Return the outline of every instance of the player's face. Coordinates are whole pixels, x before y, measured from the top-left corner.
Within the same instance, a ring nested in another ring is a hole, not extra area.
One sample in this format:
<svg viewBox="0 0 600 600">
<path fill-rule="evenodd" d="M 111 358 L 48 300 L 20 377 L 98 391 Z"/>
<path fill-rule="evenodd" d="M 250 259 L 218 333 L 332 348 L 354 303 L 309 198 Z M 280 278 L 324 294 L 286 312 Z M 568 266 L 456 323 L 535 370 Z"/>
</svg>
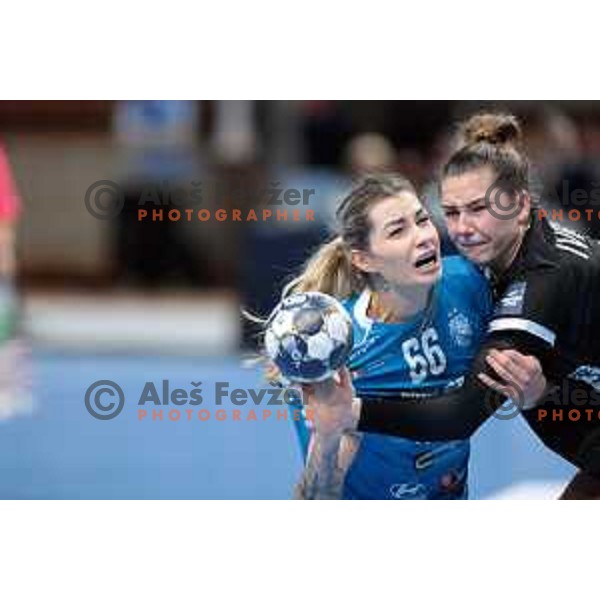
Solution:
<svg viewBox="0 0 600 600">
<path fill-rule="evenodd" d="M 486 194 L 495 187 L 496 173 L 489 167 L 484 167 L 456 176 L 449 176 L 443 180 L 441 188 L 442 204 L 449 235 L 461 253 L 471 260 L 478 264 L 504 267 L 514 257 L 515 249 L 519 245 L 523 224 L 527 222 L 529 213 L 529 200 L 519 205 L 505 193 L 497 195 L 493 194 L 487 199 Z"/>
<path fill-rule="evenodd" d="M 381 275 L 387 282 L 400 286 L 430 285 L 438 279 L 441 272 L 440 246 L 438 233 L 431 221 L 428 213 L 414 194 L 406 192 L 380 201 L 370 210 L 369 217 L 371 226 L 369 251 L 355 251 L 355 264 L 364 271 Z"/>
</svg>

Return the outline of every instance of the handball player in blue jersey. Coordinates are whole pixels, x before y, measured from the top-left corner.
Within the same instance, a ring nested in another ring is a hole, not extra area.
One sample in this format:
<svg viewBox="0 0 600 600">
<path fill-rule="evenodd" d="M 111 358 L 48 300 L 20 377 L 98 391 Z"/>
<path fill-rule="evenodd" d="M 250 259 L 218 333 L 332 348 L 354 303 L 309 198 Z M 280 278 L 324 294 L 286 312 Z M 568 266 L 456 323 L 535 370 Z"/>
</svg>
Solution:
<svg viewBox="0 0 600 600">
<path fill-rule="evenodd" d="M 438 233 L 409 181 L 397 175 L 369 176 L 341 202 L 337 211 L 341 235 L 321 248 L 308 264 L 304 273 L 290 284 L 284 292 L 321 291 L 341 299 L 352 318 L 354 330 L 354 348 L 337 383 L 329 384 L 347 386 L 350 381 L 363 403 L 386 397 L 395 402 L 423 400 L 460 387 L 479 348 L 491 312 L 492 302 L 487 282 L 477 268 L 461 257 L 441 258 Z M 469 443 L 468 439 L 432 442 L 416 441 L 374 433 L 346 434 L 324 431 L 325 424 L 313 432 L 308 450 L 307 463 L 295 494 L 299 498 L 389 499 L 462 499 L 467 497 Z M 513 351 L 507 356 L 499 352 L 489 357 L 489 365 L 502 374 L 503 385 L 508 395 L 508 384 L 516 386 L 527 395 L 538 396 L 546 385 L 538 362 Z M 309 437 L 305 422 L 300 427 L 301 440 Z M 307 392 L 315 394 L 322 385 L 305 386 Z"/>
</svg>

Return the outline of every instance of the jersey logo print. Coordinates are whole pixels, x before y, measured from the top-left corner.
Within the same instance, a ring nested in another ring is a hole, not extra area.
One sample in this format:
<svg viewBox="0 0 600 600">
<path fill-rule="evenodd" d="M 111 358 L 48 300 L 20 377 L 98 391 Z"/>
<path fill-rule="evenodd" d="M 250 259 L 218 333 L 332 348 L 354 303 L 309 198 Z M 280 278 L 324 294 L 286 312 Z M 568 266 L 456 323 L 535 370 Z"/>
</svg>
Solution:
<svg viewBox="0 0 600 600">
<path fill-rule="evenodd" d="M 448 325 L 450 334 L 454 343 L 460 347 L 468 347 L 472 343 L 473 335 L 473 329 L 467 316 L 455 310 L 452 310 L 449 315 Z"/>
<path fill-rule="evenodd" d="M 493 317 L 501 316 L 518 315 L 522 313 L 527 283 L 522 281 L 520 282 L 515 282 L 509 285 L 505 293 L 496 305 Z"/>
<path fill-rule="evenodd" d="M 582 365 L 577 368 L 574 372 L 569 375 L 572 379 L 578 380 L 587 383 L 593 387 L 600 392 L 600 367 L 596 366 L 586 365 Z"/>
<path fill-rule="evenodd" d="M 584 236 L 561 226 L 555 225 L 554 227 L 554 231 L 556 238 L 556 247 L 563 250 L 567 251 L 584 259 L 589 261 L 591 248 L 589 243 Z"/>
<path fill-rule="evenodd" d="M 393 498 L 397 499 L 401 499 L 421 497 L 426 497 L 426 489 L 424 485 L 419 483 L 415 484 L 405 483 L 400 484 L 399 483 L 391 485 L 390 489 L 390 493 Z"/>
</svg>

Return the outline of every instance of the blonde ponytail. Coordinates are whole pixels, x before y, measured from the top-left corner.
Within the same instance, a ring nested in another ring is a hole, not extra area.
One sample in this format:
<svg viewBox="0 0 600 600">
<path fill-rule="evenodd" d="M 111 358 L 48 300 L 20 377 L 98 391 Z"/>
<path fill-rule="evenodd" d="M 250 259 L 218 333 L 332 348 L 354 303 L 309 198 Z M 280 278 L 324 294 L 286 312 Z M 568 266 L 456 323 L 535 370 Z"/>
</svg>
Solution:
<svg viewBox="0 0 600 600">
<path fill-rule="evenodd" d="M 350 251 L 340 235 L 320 247 L 307 263 L 302 273 L 285 286 L 281 295 L 282 299 L 290 294 L 314 291 L 326 293 L 341 300 L 361 291 L 365 284 L 365 279 L 358 270 L 353 268 Z M 251 368 L 261 365 L 265 367 L 265 379 L 273 385 L 282 385 L 286 387 L 289 382 L 284 384 L 280 374 L 267 359 L 263 352 L 248 357 L 243 361 L 245 366 Z M 241 309 L 244 317 L 254 323 L 264 327 L 269 320 L 251 314 L 248 310 Z M 260 339 L 261 346 L 263 330 Z"/>
<path fill-rule="evenodd" d="M 288 284 L 283 290 L 282 298 L 291 293 L 297 293 L 311 291 L 323 292 L 339 299 L 343 299 L 361 291 L 365 284 L 365 278 L 358 270 L 353 267 L 351 253 L 340 235 L 322 246 L 311 258 L 306 265 L 302 273 Z"/>
</svg>

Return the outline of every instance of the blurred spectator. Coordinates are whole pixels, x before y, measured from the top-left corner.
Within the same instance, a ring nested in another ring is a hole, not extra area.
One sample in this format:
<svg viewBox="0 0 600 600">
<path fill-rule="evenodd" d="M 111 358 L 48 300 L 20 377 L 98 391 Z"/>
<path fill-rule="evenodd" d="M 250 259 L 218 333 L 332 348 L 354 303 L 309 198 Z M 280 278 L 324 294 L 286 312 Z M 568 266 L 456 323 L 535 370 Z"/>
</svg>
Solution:
<svg viewBox="0 0 600 600">
<path fill-rule="evenodd" d="M 15 281 L 16 273 L 15 245 L 16 229 L 21 212 L 21 201 L 13 177 L 5 148 L 0 145 L 0 419 L 9 418 L 17 414 L 27 412 L 31 409 L 30 348 L 22 327 L 22 311 Z"/>
<path fill-rule="evenodd" d="M 162 199 L 179 182 L 187 183 L 198 174 L 194 153 L 195 136 L 197 129 L 197 103 L 185 101 L 123 101 L 118 103 L 115 118 L 115 129 L 117 138 L 125 152 L 122 180 L 125 196 L 124 207 L 117 221 L 117 276 L 119 281 L 139 283 L 146 286 L 155 287 L 174 277 L 179 277 L 192 284 L 206 283 L 209 273 L 203 269 L 183 237 L 181 224 L 167 219 L 138 221 L 139 200 L 151 189 Z M 150 204 L 147 208 L 158 208 Z"/>
<path fill-rule="evenodd" d="M 349 121 L 346 116 L 341 102 L 322 100 L 315 100 L 302 103 L 302 114 L 301 118 L 306 152 L 306 161 L 308 165 L 317 166 L 339 168 L 342 158 L 342 150 L 350 138 L 351 128 Z"/>
<path fill-rule="evenodd" d="M 584 153 L 581 134 L 576 122 L 560 111 L 553 107 L 542 106 L 538 111 L 525 120 L 527 127 L 525 135 L 533 176 L 533 187 L 541 203 L 550 210 L 562 210 L 558 222 L 596 237 L 600 237 L 600 221 L 598 217 L 599 206 L 594 201 L 594 191 L 600 195 L 598 184 L 599 174 L 595 163 Z M 573 208 L 581 212 L 580 220 L 569 219 L 568 214 Z M 592 218 L 586 218 L 585 209 L 595 209 Z"/>
<path fill-rule="evenodd" d="M 5 148 L 0 145 L 0 276 L 11 278 L 15 276 L 15 230 L 21 210 L 21 204 L 11 172 L 8 157 Z"/>
<path fill-rule="evenodd" d="M 216 103 L 214 128 L 211 141 L 213 153 L 217 161 L 222 165 L 249 165 L 254 163 L 258 152 L 258 139 L 256 127 L 256 117 L 254 109 L 254 103 L 250 101 L 220 101 Z"/>
<path fill-rule="evenodd" d="M 346 162 L 351 172 L 358 175 L 371 172 L 384 171 L 390 171 L 395 169 L 397 157 L 395 149 L 389 140 L 381 134 L 369 132 L 357 135 L 350 140 L 345 150 L 345 154 Z"/>
</svg>

